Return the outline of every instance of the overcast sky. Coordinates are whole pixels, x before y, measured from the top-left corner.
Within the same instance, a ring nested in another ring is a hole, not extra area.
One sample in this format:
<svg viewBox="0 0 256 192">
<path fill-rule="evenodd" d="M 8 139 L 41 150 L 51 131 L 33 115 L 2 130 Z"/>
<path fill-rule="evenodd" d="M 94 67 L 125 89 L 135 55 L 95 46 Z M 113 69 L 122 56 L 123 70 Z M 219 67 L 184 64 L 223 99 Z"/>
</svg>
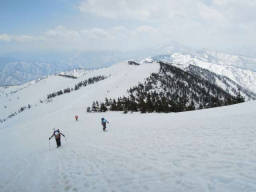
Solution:
<svg viewBox="0 0 256 192">
<path fill-rule="evenodd" d="M 251 56 L 256 55 L 256 1 L 254 0 L 137 0 L 0 0 L 0 52 L 36 51 L 40 52 L 49 51 L 67 51 L 122 50 L 124 51 L 148 49 L 165 45 L 173 41 L 195 48 L 202 48 L 240 52 Z"/>
</svg>

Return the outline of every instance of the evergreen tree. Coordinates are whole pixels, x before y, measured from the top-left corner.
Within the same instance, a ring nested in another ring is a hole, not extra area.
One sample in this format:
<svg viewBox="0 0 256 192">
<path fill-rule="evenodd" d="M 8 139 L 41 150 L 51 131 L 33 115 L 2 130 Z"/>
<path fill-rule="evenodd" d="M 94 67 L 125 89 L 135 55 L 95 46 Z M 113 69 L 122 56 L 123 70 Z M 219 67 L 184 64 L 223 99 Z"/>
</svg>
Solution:
<svg viewBox="0 0 256 192">
<path fill-rule="evenodd" d="M 107 109 L 104 103 L 101 103 L 100 108 L 100 112 L 106 112 L 107 110 Z"/>
<path fill-rule="evenodd" d="M 95 101 L 94 101 L 91 108 L 93 109 L 91 111 L 93 112 L 97 112 L 96 103 Z"/>
<path fill-rule="evenodd" d="M 245 102 L 244 96 L 243 98 L 241 94 L 240 92 L 240 90 L 236 98 L 236 102 L 239 103 Z"/>
</svg>

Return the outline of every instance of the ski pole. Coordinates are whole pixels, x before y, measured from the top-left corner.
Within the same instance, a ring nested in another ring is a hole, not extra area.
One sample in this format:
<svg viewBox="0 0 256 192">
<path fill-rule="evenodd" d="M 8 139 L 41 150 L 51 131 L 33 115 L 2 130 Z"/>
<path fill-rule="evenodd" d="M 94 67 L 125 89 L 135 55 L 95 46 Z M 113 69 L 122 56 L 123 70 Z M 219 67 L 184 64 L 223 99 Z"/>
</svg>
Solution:
<svg viewBox="0 0 256 192">
<path fill-rule="evenodd" d="M 49 146 L 49 152 L 50 150 L 50 140 L 48 140 Z"/>
</svg>

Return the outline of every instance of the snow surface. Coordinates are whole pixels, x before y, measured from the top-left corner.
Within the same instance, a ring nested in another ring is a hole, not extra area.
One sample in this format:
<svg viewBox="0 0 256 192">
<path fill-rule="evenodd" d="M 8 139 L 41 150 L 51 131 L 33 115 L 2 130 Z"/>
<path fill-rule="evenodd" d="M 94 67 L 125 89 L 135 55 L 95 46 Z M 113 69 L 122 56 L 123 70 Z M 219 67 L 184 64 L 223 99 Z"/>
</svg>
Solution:
<svg viewBox="0 0 256 192">
<path fill-rule="evenodd" d="M 122 64 L 114 66 L 110 69 L 104 69 L 98 74 L 107 74 L 111 73 L 111 77 L 107 79 L 65 95 L 54 98 L 52 102 L 39 105 L 23 112 L 5 122 L 0 125 L 0 192 L 41 192 L 50 191 L 59 192 L 72 191 L 107 192 L 118 191 L 126 192 L 143 191 L 175 192 L 179 191 L 190 192 L 225 192 L 229 191 L 236 192 L 246 191 L 251 192 L 256 191 L 256 131 L 255 124 L 256 102 L 249 102 L 242 104 L 225 107 L 181 113 L 157 114 L 145 114 L 135 113 L 123 114 L 118 112 L 98 113 L 86 113 L 86 106 L 91 105 L 92 100 L 103 99 L 108 95 L 117 96 L 125 93 L 123 89 L 137 81 L 140 81 L 150 73 L 158 70 L 158 65 L 153 63 L 148 65 L 132 66 Z M 27 95 L 42 91 L 43 95 L 48 91 L 46 84 L 48 80 L 42 80 L 38 90 L 31 85 L 16 93 Z M 48 142 L 48 138 L 52 133 L 52 128 L 59 128 L 67 137 L 62 139 L 62 147 L 57 149 L 54 139 Z M 56 85 L 65 88 L 67 84 L 60 86 L 58 77 L 49 77 L 52 81 L 48 84 L 52 89 Z M 107 132 L 102 131 L 100 120 L 103 116 L 110 122 L 107 126 Z M 79 121 L 75 121 L 74 115 L 79 115 Z M 69 83 L 70 79 L 66 79 L 64 83 Z M 125 76 L 121 71 L 125 70 Z"/>
</svg>

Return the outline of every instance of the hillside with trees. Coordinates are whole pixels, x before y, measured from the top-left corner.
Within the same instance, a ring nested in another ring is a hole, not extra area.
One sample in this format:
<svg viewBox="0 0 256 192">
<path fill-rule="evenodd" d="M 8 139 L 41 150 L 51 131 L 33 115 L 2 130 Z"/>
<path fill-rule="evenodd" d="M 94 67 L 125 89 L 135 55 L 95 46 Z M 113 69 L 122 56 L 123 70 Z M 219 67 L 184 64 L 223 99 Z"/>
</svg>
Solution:
<svg viewBox="0 0 256 192">
<path fill-rule="evenodd" d="M 122 111 L 126 112 L 131 111 L 139 111 L 143 113 L 148 112 L 179 112 L 199 109 L 216 107 L 234 104 L 244 102 L 244 99 L 239 92 L 237 96 L 233 96 L 213 83 L 199 76 L 183 70 L 167 63 L 159 62 L 160 68 L 159 73 L 153 73 L 146 79 L 144 83 L 140 83 L 136 86 L 129 89 L 128 94 L 129 96 L 120 97 L 116 99 L 110 98 L 106 98 L 104 102 L 95 101 L 91 104 L 93 105 L 86 110 L 89 112 L 104 112 L 108 110 L 113 111 Z"/>
</svg>

